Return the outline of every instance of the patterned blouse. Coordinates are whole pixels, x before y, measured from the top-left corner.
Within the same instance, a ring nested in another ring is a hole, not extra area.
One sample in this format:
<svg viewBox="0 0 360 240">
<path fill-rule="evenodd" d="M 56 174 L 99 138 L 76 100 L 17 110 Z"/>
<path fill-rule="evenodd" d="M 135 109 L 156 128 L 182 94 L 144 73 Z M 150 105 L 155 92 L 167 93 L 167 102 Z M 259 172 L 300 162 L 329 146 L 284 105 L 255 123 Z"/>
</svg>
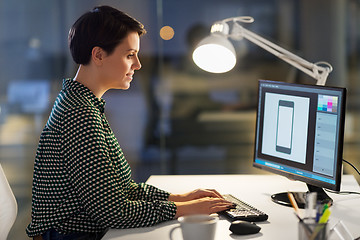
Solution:
<svg viewBox="0 0 360 240">
<path fill-rule="evenodd" d="M 29 237 L 39 235 L 52 227 L 61 233 L 78 232 L 101 232 L 108 228 L 129 228 L 150 226 L 160 222 L 173 219 L 176 213 L 176 205 L 172 202 L 168 201 L 169 193 L 144 183 L 135 183 L 131 178 L 131 170 L 104 114 L 105 101 L 97 98 L 90 90 L 80 83 L 71 79 L 64 79 L 63 88 L 57 98 L 47 123 L 41 135 L 35 159 L 32 192 L 32 219 L 26 230 Z"/>
</svg>

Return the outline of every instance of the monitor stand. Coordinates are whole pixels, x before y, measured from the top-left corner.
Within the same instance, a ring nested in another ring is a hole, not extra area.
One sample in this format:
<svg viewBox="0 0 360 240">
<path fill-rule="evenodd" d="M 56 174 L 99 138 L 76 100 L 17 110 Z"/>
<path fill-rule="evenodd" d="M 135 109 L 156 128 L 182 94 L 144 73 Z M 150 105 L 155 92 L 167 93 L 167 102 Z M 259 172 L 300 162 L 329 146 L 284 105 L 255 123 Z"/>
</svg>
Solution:
<svg viewBox="0 0 360 240">
<path fill-rule="evenodd" d="M 317 200 L 321 202 L 323 204 L 327 203 L 331 203 L 332 205 L 333 200 L 329 197 L 323 189 L 323 188 L 318 187 L 308 184 L 307 185 L 307 186 L 309 190 L 308 192 L 292 192 L 296 201 L 298 205 L 298 207 L 303 209 L 305 208 L 306 198 L 306 194 L 309 192 L 317 192 Z M 272 200 L 277 203 L 283 205 L 287 206 L 292 207 L 286 191 L 281 193 L 273 194 L 271 197 Z"/>
</svg>

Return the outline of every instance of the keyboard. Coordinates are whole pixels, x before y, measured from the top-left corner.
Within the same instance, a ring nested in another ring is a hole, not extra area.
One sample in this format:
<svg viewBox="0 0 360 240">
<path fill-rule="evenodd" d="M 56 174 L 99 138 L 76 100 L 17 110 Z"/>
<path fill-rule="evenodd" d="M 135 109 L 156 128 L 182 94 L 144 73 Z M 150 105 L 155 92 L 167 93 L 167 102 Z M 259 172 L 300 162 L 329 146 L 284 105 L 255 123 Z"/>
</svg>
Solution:
<svg viewBox="0 0 360 240">
<path fill-rule="evenodd" d="M 228 218 L 230 221 L 241 220 L 252 222 L 264 221 L 268 219 L 268 215 L 243 201 L 242 201 L 230 194 L 224 194 L 223 197 L 227 200 L 233 203 L 234 203 L 235 207 L 221 212 L 221 214 Z"/>
</svg>

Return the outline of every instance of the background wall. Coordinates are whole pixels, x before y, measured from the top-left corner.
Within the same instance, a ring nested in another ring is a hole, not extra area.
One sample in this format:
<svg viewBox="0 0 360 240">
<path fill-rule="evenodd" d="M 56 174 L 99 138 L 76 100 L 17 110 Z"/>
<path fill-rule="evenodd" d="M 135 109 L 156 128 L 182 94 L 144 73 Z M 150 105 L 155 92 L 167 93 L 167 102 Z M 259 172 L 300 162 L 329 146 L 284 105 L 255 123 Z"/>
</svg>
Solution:
<svg viewBox="0 0 360 240">
<path fill-rule="evenodd" d="M 253 139 L 255 127 L 255 107 L 257 95 L 257 79 L 265 79 L 306 83 L 313 83 L 312 79 L 251 43 L 245 41 L 234 42 L 239 60 L 238 64 L 231 72 L 217 75 L 202 72 L 191 62 L 191 52 L 199 40 L 207 34 L 212 23 L 217 20 L 234 16 L 254 16 L 255 23 L 245 24 L 247 28 L 282 46 L 312 62 L 329 61 L 335 70 L 330 74 L 327 85 L 348 87 L 348 97 L 344 154 L 344 158 L 359 167 L 360 147 L 359 123 L 360 97 L 359 46 L 360 2 L 356 0 L 242 0 L 201 0 L 197 1 L 155 0 L 75 0 L 0 0 L 0 161 L 8 177 L 19 204 L 19 215 L 8 239 L 26 239 L 25 228 L 30 219 L 32 174 L 35 153 L 40 133 L 46 121 L 53 103 L 61 87 L 61 79 L 74 76 L 77 68 L 71 59 L 67 45 L 67 33 L 72 24 L 81 14 L 97 5 L 110 5 L 126 12 L 144 23 L 148 33 L 141 38 L 140 58 L 143 68 L 136 73 L 131 89 L 124 91 L 110 91 L 105 94 L 107 117 L 132 167 L 135 180 L 144 181 L 152 174 L 216 174 L 241 173 L 268 174 L 252 167 Z M 171 26 L 175 32 L 174 38 L 167 41 L 160 39 L 159 30 L 166 25 Z M 345 165 L 345 172 L 354 173 L 349 167 Z"/>
</svg>

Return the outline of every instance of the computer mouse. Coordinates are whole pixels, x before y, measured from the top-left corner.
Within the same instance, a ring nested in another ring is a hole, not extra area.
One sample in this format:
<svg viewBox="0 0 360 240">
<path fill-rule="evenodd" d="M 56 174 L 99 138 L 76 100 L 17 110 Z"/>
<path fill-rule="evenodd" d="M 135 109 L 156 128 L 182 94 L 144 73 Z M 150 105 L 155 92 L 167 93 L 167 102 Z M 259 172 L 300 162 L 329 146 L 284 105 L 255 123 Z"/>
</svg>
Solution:
<svg viewBox="0 0 360 240">
<path fill-rule="evenodd" d="M 261 228 L 254 223 L 240 220 L 236 220 L 231 223 L 229 230 L 233 233 L 239 235 L 241 235 L 254 234 L 259 232 Z"/>
</svg>

